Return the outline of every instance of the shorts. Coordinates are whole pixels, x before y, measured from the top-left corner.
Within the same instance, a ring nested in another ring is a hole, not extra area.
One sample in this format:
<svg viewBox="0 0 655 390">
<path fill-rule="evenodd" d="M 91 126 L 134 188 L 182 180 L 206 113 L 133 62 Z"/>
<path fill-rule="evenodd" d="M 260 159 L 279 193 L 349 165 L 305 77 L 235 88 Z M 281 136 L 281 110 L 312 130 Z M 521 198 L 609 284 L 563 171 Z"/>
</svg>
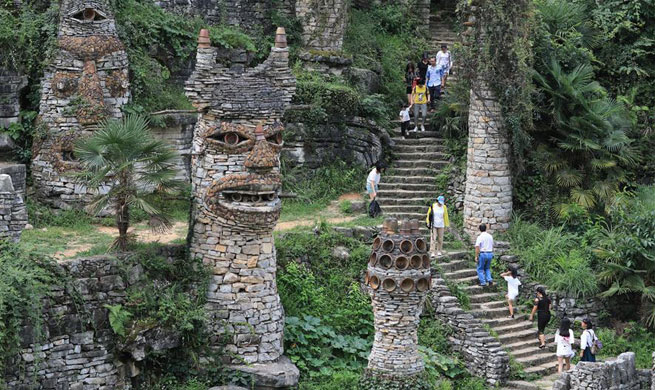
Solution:
<svg viewBox="0 0 655 390">
<path fill-rule="evenodd" d="M 518 295 L 518 293 L 511 293 L 513 294 L 508 293 L 507 296 L 508 299 L 514 301 L 515 301 L 515 300 Z"/>
<path fill-rule="evenodd" d="M 408 94 L 408 95 L 412 93 L 413 88 L 411 86 L 407 86 L 406 89 L 406 94 Z"/>
<path fill-rule="evenodd" d="M 376 184 L 375 191 L 373 191 L 369 182 L 367 182 L 366 186 L 366 190 L 368 194 L 372 194 L 374 192 L 378 193 L 378 187 Z"/>
</svg>

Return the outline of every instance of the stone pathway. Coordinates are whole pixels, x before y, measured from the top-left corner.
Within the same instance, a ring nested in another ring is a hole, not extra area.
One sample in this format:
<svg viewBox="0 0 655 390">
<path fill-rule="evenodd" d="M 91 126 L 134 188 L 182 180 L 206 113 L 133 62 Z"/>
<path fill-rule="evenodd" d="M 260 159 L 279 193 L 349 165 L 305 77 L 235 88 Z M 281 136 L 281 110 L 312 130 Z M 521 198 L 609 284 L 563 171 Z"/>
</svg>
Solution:
<svg viewBox="0 0 655 390">
<path fill-rule="evenodd" d="M 514 319 L 508 317 L 508 311 L 504 294 L 498 287 L 490 288 L 482 288 L 479 284 L 474 263 L 470 259 L 462 259 L 440 264 L 444 279 L 461 285 L 470 297 L 471 305 L 470 313 L 477 318 L 491 330 L 497 337 L 510 356 L 524 367 L 524 372 L 530 376 L 544 377 L 556 372 L 556 358 L 554 352 L 554 335 L 547 336 L 548 348 L 541 350 L 538 346 L 536 323 L 528 320 L 529 314 L 524 307 L 517 308 Z M 505 389 L 536 389 L 545 388 L 535 386 L 547 386 L 551 382 L 545 380 L 541 382 L 511 381 L 507 383 Z M 497 242 L 497 255 L 502 254 L 503 248 L 507 248 L 507 243 Z M 496 284 L 505 282 L 496 277 Z"/>
</svg>

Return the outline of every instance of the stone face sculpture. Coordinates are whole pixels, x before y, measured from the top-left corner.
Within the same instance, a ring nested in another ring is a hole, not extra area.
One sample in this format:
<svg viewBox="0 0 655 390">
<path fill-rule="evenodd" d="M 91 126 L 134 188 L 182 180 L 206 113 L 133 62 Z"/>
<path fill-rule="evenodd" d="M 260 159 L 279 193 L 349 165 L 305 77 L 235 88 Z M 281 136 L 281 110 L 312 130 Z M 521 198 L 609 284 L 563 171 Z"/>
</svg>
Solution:
<svg viewBox="0 0 655 390">
<path fill-rule="evenodd" d="M 201 259 L 214 270 L 208 293 L 209 322 L 212 332 L 211 345 L 229 350 L 234 356 L 232 363 L 248 362 L 254 365 L 276 363 L 282 357 L 284 315 L 276 285 L 276 256 L 272 233 L 280 214 L 281 204 L 278 194 L 280 190 L 279 156 L 282 146 L 283 125 L 280 120 L 295 90 L 295 79 L 290 71 L 284 29 L 278 29 L 275 45 L 266 61 L 255 68 L 245 69 L 244 64 L 233 62 L 229 69 L 216 62 L 218 49 L 210 46 L 207 30 L 200 31 L 196 70 L 186 83 L 186 93 L 200 114 L 194 132 L 192 152 L 193 222 L 190 247 L 191 256 Z"/>
<path fill-rule="evenodd" d="M 83 186 L 77 185 L 65 173 L 80 168 L 73 151 L 75 141 L 81 137 L 90 136 L 101 120 L 122 117 L 121 107 L 129 101 L 128 60 L 124 47 L 118 37 L 114 21 L 106 0 L 63 0 L 60 9 L 60 21 L 57 44 L 58 48 L 57 55 L 46 71 L 42 85 L 39 121 L 46 133 L 34 142 L 32 170 L 38 197 L 56 207 L 67 208 L 74 204 L 87 202 L 93 194 Z"/>
<path fill-rule="evenodd" d="M 386 219 L 383 231 L 374 241 L 369 261 L 365 281 L 373 305 L 375 333 L 374 343 L 369 358 L 367 375 L 393 380 L 402 379 L 420 374 L 424 369 L 423 361 L 418 352 L 418 327 L 422 310 L 431 282 L 430 258 L 427 253 L 427 243 L 419 232 L 418 220 L 398 222 L 394 219 Z"/>
</svg>

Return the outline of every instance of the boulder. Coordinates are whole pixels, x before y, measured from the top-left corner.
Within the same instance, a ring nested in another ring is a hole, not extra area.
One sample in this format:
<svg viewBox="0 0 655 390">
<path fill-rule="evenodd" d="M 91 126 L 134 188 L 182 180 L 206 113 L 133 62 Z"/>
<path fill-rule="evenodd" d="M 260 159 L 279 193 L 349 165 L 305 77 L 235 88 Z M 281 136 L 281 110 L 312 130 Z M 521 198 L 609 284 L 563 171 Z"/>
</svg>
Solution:
<svg viewBox="0 0 655 390">
<path fill-rule="evenodd" d="M 271 363 L 257 363 L 253 364 L 232 366 L 232 368 L 242 372 L 253 377 L 255 390 L 281 389 L 294 388 L 298 383 L 300 374 L 298 368 L 293 364 L 289 358 L 285 356 L 281 356 L 277 362 Z"/>
<path fill-rule="evenodd" d="M 348 249 L 342 246 L 338 246 L 332 249 L 332 256 L 336 258 L 337 259 L 344 261 L 349 259 L 350 257 L 350 253 Z"/>
<path fill-rule="evenodd" d="M 364 93 L 371 94 L 377 93 L 380 87 L 380 79 L 379 75 L 375 72 L 371 70 L 360 68 L 350 67 L 345 73 L 346 78 L 359 90 Z"/>
</svg>

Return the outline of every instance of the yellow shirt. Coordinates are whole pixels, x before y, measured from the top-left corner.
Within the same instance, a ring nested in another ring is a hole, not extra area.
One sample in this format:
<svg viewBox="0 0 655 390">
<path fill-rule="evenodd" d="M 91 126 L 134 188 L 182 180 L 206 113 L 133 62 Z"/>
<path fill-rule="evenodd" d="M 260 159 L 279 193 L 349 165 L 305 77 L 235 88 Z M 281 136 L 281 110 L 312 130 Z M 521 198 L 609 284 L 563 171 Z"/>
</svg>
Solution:
<svg viewBox="0 0 655 390">
<path fill-rule="evenodd" d="M 417 104 L 427 104 L 428 100 L 429 92 L 426 86 L 425 85 L 421 87 L 422 86 L 418 85 L 414 88 L 414 103 Z"/>
</svg>

